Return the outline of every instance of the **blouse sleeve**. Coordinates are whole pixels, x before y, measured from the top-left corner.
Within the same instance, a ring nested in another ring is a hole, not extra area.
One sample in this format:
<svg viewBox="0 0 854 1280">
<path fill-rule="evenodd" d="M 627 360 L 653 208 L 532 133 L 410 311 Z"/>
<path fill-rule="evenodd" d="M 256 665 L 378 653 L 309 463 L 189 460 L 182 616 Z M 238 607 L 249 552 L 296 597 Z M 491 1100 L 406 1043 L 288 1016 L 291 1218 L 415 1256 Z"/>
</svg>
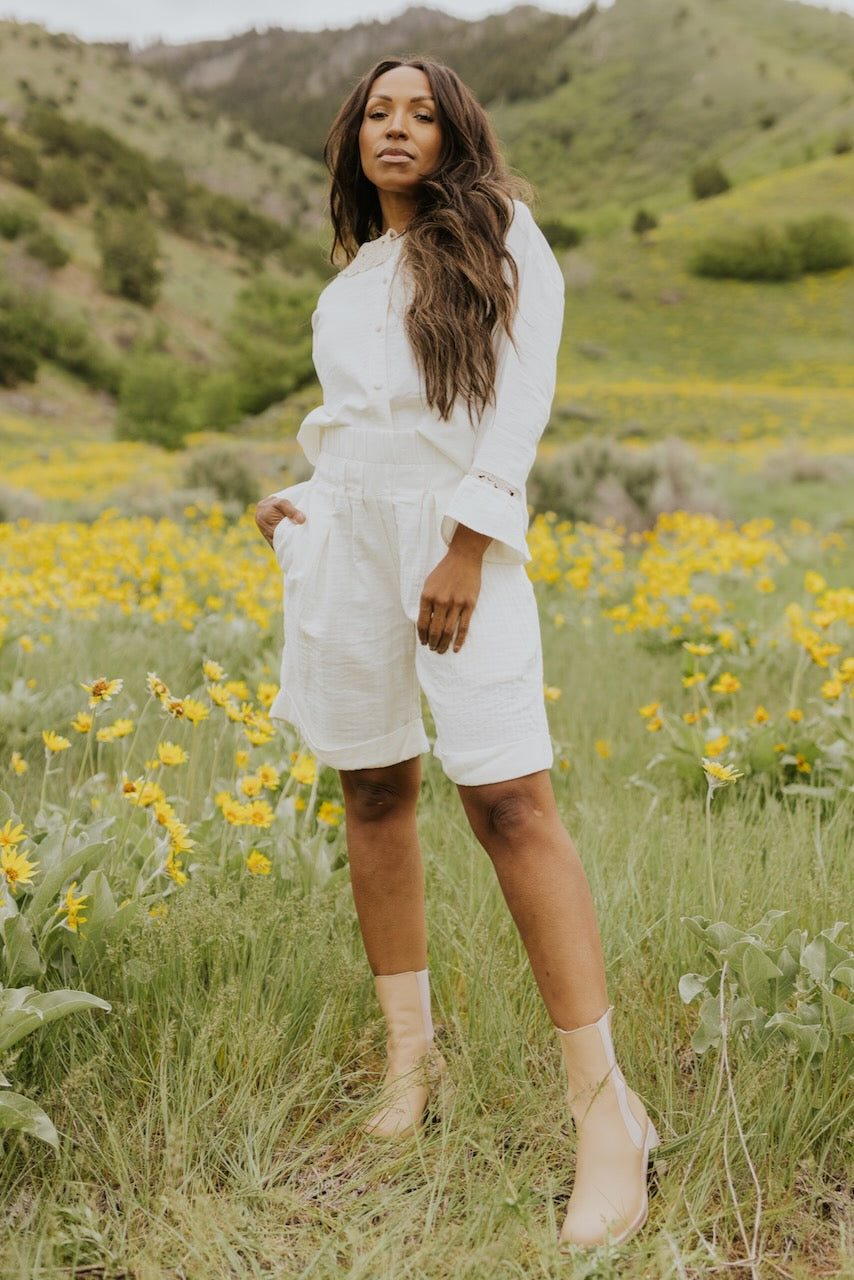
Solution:
<svg viewBox="0 0 854 1280">
<path fill-rule="evenodd" d="M 563 322 L 564 284 L 562 274 L 550 248 L 525 204 L 514 202 L 515 214 L 506 241 L 518 269 L 518 306 L 513 325 L 512 342 L 504 331 L 498 340 L 494 407 L 485 412 L 478 432 L 472 468 L 457 487 L 445 511 L 442 523 L 443 540 L 449 545 L 459 523 L 494 539 L 486 557 L 518 564 L 530 559 L 526 541 L 528 522 L 525 485 L 536 454 L 537 445 L 549 418 L 556 380 L 556 360 Z"/>
</svg>

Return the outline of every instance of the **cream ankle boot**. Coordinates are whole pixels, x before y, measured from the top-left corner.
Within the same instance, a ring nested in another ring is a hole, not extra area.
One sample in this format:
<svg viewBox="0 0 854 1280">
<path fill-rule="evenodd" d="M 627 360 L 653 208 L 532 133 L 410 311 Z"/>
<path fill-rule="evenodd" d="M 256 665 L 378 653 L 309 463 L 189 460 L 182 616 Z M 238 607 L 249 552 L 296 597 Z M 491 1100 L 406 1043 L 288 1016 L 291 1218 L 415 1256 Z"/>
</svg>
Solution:
<svg viewBox="0 0 854 1280">
<path fill-rule="evenodd" d="M 434 1047 L 427 970 L 375 977 L 375 987 L 387 1026 L 387 1067 L 379 1099 L 379 1110 L 364 1126 L 364 1131 L 372 1137 L 393 1138 L 410 1134 L 420 1127 L 430 1091 L 446 1068 L 444 1060 Z"/>
<path fill-rule="evenodd" d="M 560 1238 L 561 1242 L 590 1247 L 604 1243 L 607 1237 L 616 1245 L 625 1241 L 645 1224 L 648 1214 L 647 1169 L 649 1153 L 660 1141 L 641 1101 L 627 1086 L 615 1058 L 610 1027 L 611 1007 L 598 1021 L 568 1033 L 558 1029 L 568 1080 L 568 1101 L 577 1136 L 577 1154 L 575 1180 Z"/>
</svg>

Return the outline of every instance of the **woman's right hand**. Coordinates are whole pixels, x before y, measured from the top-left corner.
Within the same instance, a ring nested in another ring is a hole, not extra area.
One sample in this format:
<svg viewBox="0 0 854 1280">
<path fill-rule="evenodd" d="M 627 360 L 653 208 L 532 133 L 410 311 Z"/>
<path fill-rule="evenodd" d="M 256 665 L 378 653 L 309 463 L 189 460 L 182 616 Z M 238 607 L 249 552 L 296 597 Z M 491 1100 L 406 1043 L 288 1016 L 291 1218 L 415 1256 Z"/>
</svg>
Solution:
<svg viewBox="0 0 854 1280">
<path fill-rule="evenodd" d="M 276 528 L 282 519 L 289 519 L 298 524 L 305 523 L 306 515 L 287 499 L 272 495 L 259 501 L 255 510 L 255 522 L 260 532 L 272 548 L 273 542 L 273 536 Z"/>
</svg>

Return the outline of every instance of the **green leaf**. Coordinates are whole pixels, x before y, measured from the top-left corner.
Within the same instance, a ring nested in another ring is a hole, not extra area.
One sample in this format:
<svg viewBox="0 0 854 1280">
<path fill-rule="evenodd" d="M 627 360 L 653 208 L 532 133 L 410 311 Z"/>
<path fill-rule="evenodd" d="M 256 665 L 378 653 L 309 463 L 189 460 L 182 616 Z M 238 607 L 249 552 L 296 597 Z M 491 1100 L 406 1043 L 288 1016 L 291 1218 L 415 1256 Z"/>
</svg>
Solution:
<svg viewBox="0 0 854 1280">
<path fill-rule="evenodd" d="M 708 979 L 694 973 L 687 973 L 680 976 L 678 987 L 679 995 L 683 1002 L 687 1004 L 694 1000 L 696 996 L 705 991 Z"/>
<path fill-rule="evenodd" d="M 768 1008 L 770 1001 L 771 981 L 783 978 L 782 970 L 755 944 L 749 944 L 744 950 L 741 960 L 743 979 L 745 987 L 756 1004 Z"/>
<path fill-rule="evenodd" d="M 16 1017 L 12 1015 L 11 1025 L 4 1026 L 5 1018 L 0 1019 L 0 1051 L 4 1051 L 41 1025 L 86 1009 L 97 1008 L 109 1011 L 111 1007 L 107 1002 L 86 992 L 64 989 L 30 995 Z"/>
<path fill-rule="evenodd" d="M 850 990 L 854 990 L 854 960 L 844 960 L 835 966 L 829 975 L 832 980 L 846 987 Z"/>
<path fill-rule="evenodd" d="M 53 1147 L 58 1148 L 58 1136 L 52 1123 L 44 1111 L 33 1102 L 20 1094 L 8 1092 L 0 1092 L 0 1130 L 9 1130 L 27 1133 L 47 1143 Z"/>
<path fill-rule="evenodd" d="M 699 1024 L 692 1038 L 692 1046 L 697 1054 L 701 1054 L 711 1047 L 715 1046 L 721 1042 L 722 1034 L 719 1000 L 711 998 L 707 998 L 700 1007 L 700 1019 Z"/>
<path fill-rule="evenodd" d="M 32 897 L 29 912 L 37 928 L 46 923 L 45 917 L 52 918 L 55 911 L 55 902 L 65 882 L 78 879 L 83 871 L 102 858 L 107 847 L 104 843 L 97 843 L 73 851 L 63 857 L 47 870 Z"/>
<path fill-rule="evenodd" d="M 773 931 L 777 921 L 789 914 L 789 911 L 776 909 L 769 909 L 757 923 L 750 927 L 749 933 L 759 936 L 762 940 L 766 940 Z"/>
<path fill-rule="evenodd" d="M 682 923 L 695 935 L 718 952 L 738 941 L 748 936 L 745 932 L 737 929 L 723 921 L 714 923 L 701 916 L 696 917 L 682 917 Z"/>
<path fill-rule="evenodd" d="M 830 1044 L 830 1037 L 827 1029 L 816 1025 L 804 1025 L 787 1012 L 779 1012 L 771 1017 L 765 1025 L 768 1030 L 777 1029 L 796 1044 L 799 1056 L 809 1062 L 812 1058 L 825 1052 Z"/>
<path fill-rule="evenodd" d="M 6 919 L 2 925 L 3 945 L 3 957 L 6 970 L 6 981 L 11 983 L 40 976 L 44 970 L 44 963 L 33 942 L 31 927 L 27 918 L 20 914 Z"/>
<path fill-rule="evenodd" d="M 832 1033 L 838 1036 L 854 1036 L 854 1006 L 847 1001 L 823 988 L 820 992 Z"/>
<path fill-rule="evenodd" d="M 814 938 L 803 950 L 801 957 L 801 962 L 816 982 L 825 983 L 832 969 L 842 962 L 851 960 L 851 953 L 839 946 L 828 936 L 830 931 L 823 931 Z"/>
</svg>

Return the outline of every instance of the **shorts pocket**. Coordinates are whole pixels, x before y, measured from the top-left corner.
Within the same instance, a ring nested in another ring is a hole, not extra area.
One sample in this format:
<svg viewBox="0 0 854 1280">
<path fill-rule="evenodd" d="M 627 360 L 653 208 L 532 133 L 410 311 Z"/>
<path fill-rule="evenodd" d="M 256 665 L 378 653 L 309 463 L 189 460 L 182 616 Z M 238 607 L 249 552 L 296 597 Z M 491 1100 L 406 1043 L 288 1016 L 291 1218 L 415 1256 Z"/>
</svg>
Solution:
<svg viewBox="0 0 854 1280">
<path fill-rule="evenodd" d="M 301 532 L 305 530 L 307 522 L 301 524 L 284 517 L 277 525 L 274 531 L 272 546 L 278 563 L 283 573 L 287 573 L 297 549 Z M 287 499 L 308 516 L 310 489 L 310 481 L 304 481 L 280 492 L 279 497 Z"/>
</svg>

